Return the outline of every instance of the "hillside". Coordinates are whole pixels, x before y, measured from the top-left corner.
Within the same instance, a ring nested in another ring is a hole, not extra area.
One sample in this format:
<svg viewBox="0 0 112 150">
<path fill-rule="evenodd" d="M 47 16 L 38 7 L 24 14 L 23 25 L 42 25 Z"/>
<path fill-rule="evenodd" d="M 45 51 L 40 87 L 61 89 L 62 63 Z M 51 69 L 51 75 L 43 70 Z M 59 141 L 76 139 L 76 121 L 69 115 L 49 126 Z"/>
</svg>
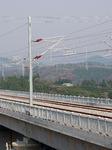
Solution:
<svg viewBox="0 0 112 150">
<path fill-rule="evenodd" d="M 37 66 L 33 68 L 33 73 L 34 75 L 38 73 L 39 73 L 41 79 L 43 79 L 50 82 L 53 82 L 59 79 L 69 79 L 73 82 L 72 83 L 78 84 L 77 83 L 81 84 L 82 80 L 89 80 L 93 79 L 97 81 L 98 82 L 102 81 L 103 79 L 108 80 L 112 79 L 112 66 L 106 65 L 104 64 L 108 61 L 106 60 L 108 59 L 100 57 L 100 59 L 95 59 L 99 57 L 99 56 L 93 56 L 93 57 L 88 59 L 87 63 L 88 65 L 88 69 L 86 69 L 86 61 L 85 63 L 73 64 L 58 64 L 53 66 L 49 66 L 43 65 L 43 67 L 41 67 Z M 4 69 L 4 75 L 7 76 L 11 76 L 15 75 L 19 77 L 22 73 L 22 70 L 21 65 L 14 65 L 12 66 L 5 66 Z M 1 58 L 0 56 L 0 61 L 8 64 L 10 61 L 10 60 L 6 58 Z M 25 70 L 25 74 L 28 75 L 29 73 L 29 69 Z M 0 70 L 0 76 L 2 76 L 2 67 Z M 99 62 L 96 61 L 100 60 L 99 61 Z"/>
<path fill-rule="evenodd" d="M 103 80 L 103 79 L 108 80 L 112 79 L 112 67 L 110 66 L 101 65 L 100 63 L 100 65 L 96 63 L 95 64 L 89 63 L 88 64 L 88 71 L 86 68 L 85 64 L 64 64 L 66 65 L 62 64 L 53 66 L 46 66 L 41 68 L 37 67 L 34 68 L 34 74 L 39 73 L 41 79 L 44 79 L 48 81 L 52 81 L 52 82 L 59 79 L 59 78 L 64 79 L 69 79 L 74 83 L 81 83 L 82 80 L 86 80 L 90 79 L 89 80 L 93 79 L 99 82 Z"/>
<path fill-rule="evenodd" d="M 82 81 L 81 85 L 77 84 L 77 85 L 68 86 L 61 84 L 64 83 L 70 83 L 71 81 L 67 79 L 60 79 L 57 81 L 53 82 L 49 82 L 45 80 L 41 80 L 39 74 L 33 76 L 33 90 L 34 92 L 38 92 L 54 94 L 69 95 L 76 96 L 80 96 L 100 98 L 112 98 L 112 80 L 107 81 L 107 83 L 104 79 L 99 83 L 98 83 L 94 80 L 86 80 Z M 8 90 L 21 91 L 29 91 L 29 77 L 25 75 L 25 76 L 16 77 L 16 76 L 4 78 L 6 79 L 0 78 L 0 89 Z"/>
<path fill-rule="evenodd" d="M 95 55 L 93 56 L 87 59 L 89 60 L 85 61 L 87 62 L 91 63 L 89 62 L 94 63 L 99 63 L 99 65 L 102 64 L 109 66 L 112 66 L 112 62 L 111 58 L 108 58 L 97 55 Z"/>
</svg>

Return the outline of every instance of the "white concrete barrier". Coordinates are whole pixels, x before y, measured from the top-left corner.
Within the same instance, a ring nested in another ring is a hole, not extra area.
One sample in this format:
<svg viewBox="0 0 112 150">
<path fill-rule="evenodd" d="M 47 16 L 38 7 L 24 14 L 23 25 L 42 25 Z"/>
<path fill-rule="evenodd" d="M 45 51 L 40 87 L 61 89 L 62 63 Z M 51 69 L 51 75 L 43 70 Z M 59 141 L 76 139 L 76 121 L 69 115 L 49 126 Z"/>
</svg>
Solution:
<svg viewBox="0 0 112 150">
<path fill-rule="evenodd" d="M 30 107 L 29 105 L 25 104 L 18 103 L 16 102 L 12 102 L 8 101 L 0 100 L 0 107 L 7 109 L 13 112 L 14 114 L 14 111 L 22 114 L 29 115 L 36 118 L 36 117 L 39 118 L 44 119 L 58 123 L 65 125 L 67 125 L 73 127 L 82 129 L 93 132 L 97 132 L 98 133 L 112 136 L 112 120 L 98 117 L 86 115 L 70 112 L 63 111 L 52 109 L 41 107 L 34 106 Z"/>
<path fill-rule="evenodd" d="M 76 96 L 60 95 L 55 94 L 39 93 L 33 93 L 33 97 L 39 99 L 50 100 L 57 101 L 61 101 L 73 103 L 78 103 L 80 104 L 93 105 L 107 107 L 112 107 L 112 99 L 95 98 L 84 97 Z M 14 91 L 6 90 L 0 90 L 0 94 L 1 93 L 9 95 L 16 95 L 20 96 L 29 97 L 29 92 Z"/>
</svg>

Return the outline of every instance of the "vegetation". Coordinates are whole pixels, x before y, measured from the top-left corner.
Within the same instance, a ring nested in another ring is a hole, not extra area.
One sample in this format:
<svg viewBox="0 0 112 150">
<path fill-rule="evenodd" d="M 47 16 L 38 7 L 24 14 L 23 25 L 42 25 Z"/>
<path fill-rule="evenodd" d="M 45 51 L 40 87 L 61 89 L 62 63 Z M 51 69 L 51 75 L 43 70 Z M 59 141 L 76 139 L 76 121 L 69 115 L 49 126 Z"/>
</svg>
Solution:
<svg viewBox="0 0 112 150">
<path fill-rule="evenodd" d="M 97 82 L 102 82 L 103 79 L 107 80 L 106 81 L 111 79 L 112 81 L 112 67 L 110 66 L 100 65 L 102 64 L 96 63 L 88 63 L 88 69 L 87 71 L 86 66 L 83 62 L 82 64 L 60 64 L 52 66 L 45 66 L 41 68 L 37 67 L 34 68 L 33 74 L 35 74 L 39 73 L 39 74 L 41 77 L 43 79 L 50 82 L 54 82 L 59 80 L 60 79 L 67 79 L 72 81 L 72 83 L 77 84 L 77 83 L 81 84 L 82 82 L 82 80 L 90 80 L 92 79 L 96 81 Z"/>
<path fill-rule="evenodd" d="M 86 80 L 90 80 L 93 79 L 97 81 L 100 81 L 110 76 L 111 74 L 112 76 L 112 69 L 107 68 L 91 67 L 87 70 L 88 69 L 81 67 L 83 68 L 79 67 L 81 68 L 77 68 L 73 70 L 73 74 L 75 74 L 75 76 L 73 80 L 74 80 L 75 83 L 76 81 L 77 80 L 80 84 L 80 79 Z"/>
<path fill-rule="evenodd" d="M 59 77 L 59 80 L 54 82 L 54 84 L 62 85 L 64 83 L 71 83 L 73 82 L 69 79 L 60 79 Z"/>
<path fill-rule="evenodd" d="M 39 92 L 55 94 L 72 95 L 79 96 L 92 97 L 107 98 L 111 98 L 112 100 L 112 65 L 108 66 L 104 65 L 107 61 L 109 62 L 109 60 L 108 60 L 104 61 L 102 57 L 99 62 L 91 62 L 91 61 L 95 59 L 90 59 L 90 63 L 89 61 L 88 64 L 88 69 L 86 69 L 86 63 L 74 64 L 60 64 L 52 66 L 45 66 L 41 67 L 37 66 L 33 68 L 33 75 L 34 73 L 33 80 L 33 91 L 35 92 Z M 5 80 L 2 78 L 0 78 L 0 89 L 12 90 L 21 91 L 29 91 L 29 78 L 28 76 L 29 72 L 28 68 L 25 72 L 25 76 L 24 77 L 20 75 L 21 73 L 21 66 L 17 66 L 15 65 L 14 64 L 13 69 L 9 69 L 5 68 L 5 73 L 4 71 L 5 76 Z M 66 85 L 62 86 L 63 83 L 71 83 L 74 85 L 70 87 L 64 86 Z M 0 58 L 1 61 L 10 62 L 10 59 Z M 0 70 L 0 75 L 2 75 L 2 73 Z"/>
<path fill-rule="evenodd" d="M 104 78 L 101 82 L 98 82 L 92 79 L 90 80 L 83 80 L 81 84 L 77 84 L 70 87 L 64 86 L 62 86 L 63 83 L 67 83 L 67 82 L 71 83 L 71 80 L 65 79 L 60 79 L 54 82 L 49 82 L 45 80 L 40 79 L 40 78 L 39 74 L 37 74 L 33 76 L 33 91 L 36 92 L 48 93 L 55 94 L 67 95 L 78 96 L 93 97 L 98 98 L 96 97 L 103 98 L 112 98 L 112 80 L 107 81 L 106 82 Z M 4 81 L 2 77 L 0 80 L 0 89 L 8 90 L 23 91 L 29 91 L 29 78 L 28 76 L 24 76 L 16 77 L 17 76 L 9 77 L 7 75 L 7 77 Z"/>
<path fill-rule="evenodd" d="M 102 82 L 103 79 L 105 79 L 105 81 L 112 80 L 112 66 L 107 66 L 103 64 L 98 63 L 88 62 L 88 69 L 86 69 L 86 65 L 85 63 L 75 64 L 59 64 L 52 66 L 45 66 L 41 67 L 37 66 L 33 68 L 33 74 L 35 75 L 39 74 L 41 78 L 47 81 L 52 82 L 58 81 L 60 78 L 61 80 L 63 79 L 72 81 L 73 84 L 81 84 L 83 80 L 90 80 L 92 79 L 96 81 L 97 82 Z M 11 76 L 16 75 L 16 77 L 20 77 L 21 71 L 21 66 L 13 66 L 13 67 L 9 69 L 10 68 L 5 68 L 4 74 L 6 75 L 4 76 Z M 25 75 L 27 75 L 29 74 L 29 70 L 27 68 L 25 71 Z M 0 70 L 0 75 L 2 75 L 2 73 Z"/>
</svg>

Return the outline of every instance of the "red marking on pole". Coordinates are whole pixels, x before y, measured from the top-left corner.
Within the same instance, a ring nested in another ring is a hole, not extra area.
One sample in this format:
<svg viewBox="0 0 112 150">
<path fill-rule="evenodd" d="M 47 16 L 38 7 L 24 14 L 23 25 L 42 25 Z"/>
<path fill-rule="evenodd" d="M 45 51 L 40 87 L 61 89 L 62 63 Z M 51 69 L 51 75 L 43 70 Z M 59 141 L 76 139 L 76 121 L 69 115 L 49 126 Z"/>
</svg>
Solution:
<svg viewBox="0 0 112 150">
<path fill-rule="evenodd" d="M 34 59 L 38 59 L 43 55 L 39 55 L 39 56 L 34 57 Z"/>
<path fill-rule="evenodd" d="M 38 39 L 33 42 L 38 42 L 42 41 L 42 39 Z"/>
<path fill-rule="evenodd" d="M 25 69 L 30 69 L 26 66 L 24 66 Z"/>
</svg>

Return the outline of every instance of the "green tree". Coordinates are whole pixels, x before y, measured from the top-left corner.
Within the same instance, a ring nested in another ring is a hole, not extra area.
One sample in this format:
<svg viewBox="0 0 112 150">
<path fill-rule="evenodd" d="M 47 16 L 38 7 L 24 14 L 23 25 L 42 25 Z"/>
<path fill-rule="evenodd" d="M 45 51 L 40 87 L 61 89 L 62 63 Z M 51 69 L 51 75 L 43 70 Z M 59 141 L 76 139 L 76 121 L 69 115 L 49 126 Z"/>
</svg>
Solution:
<svg viewBox="0 0 112 150">
<path fill-rule="evenodd" d="M 111 90 L 108 94 L 108 98 L 112 99 L 112 92 Z"/>
<path fill-rule="evenodd" d="M 105 87 L 106 87 L 106 82 L 104 78 L 103 80 L 100 84 L 100 86 Z"/>
<path fill-rule="evenodd" d="M 60 79 L 59 77 L 59 80 L 54 82 L 54 84 L 62 85 L 64 83 L 71 83 L 73 82 L 69 79 Z"/>
<path fill-rule="evenodd" d="M 38 72 L 37 74 L 33 76 L 33 82 L 36 78 L 40 78 L 40 77 Z"/>
</svg>

